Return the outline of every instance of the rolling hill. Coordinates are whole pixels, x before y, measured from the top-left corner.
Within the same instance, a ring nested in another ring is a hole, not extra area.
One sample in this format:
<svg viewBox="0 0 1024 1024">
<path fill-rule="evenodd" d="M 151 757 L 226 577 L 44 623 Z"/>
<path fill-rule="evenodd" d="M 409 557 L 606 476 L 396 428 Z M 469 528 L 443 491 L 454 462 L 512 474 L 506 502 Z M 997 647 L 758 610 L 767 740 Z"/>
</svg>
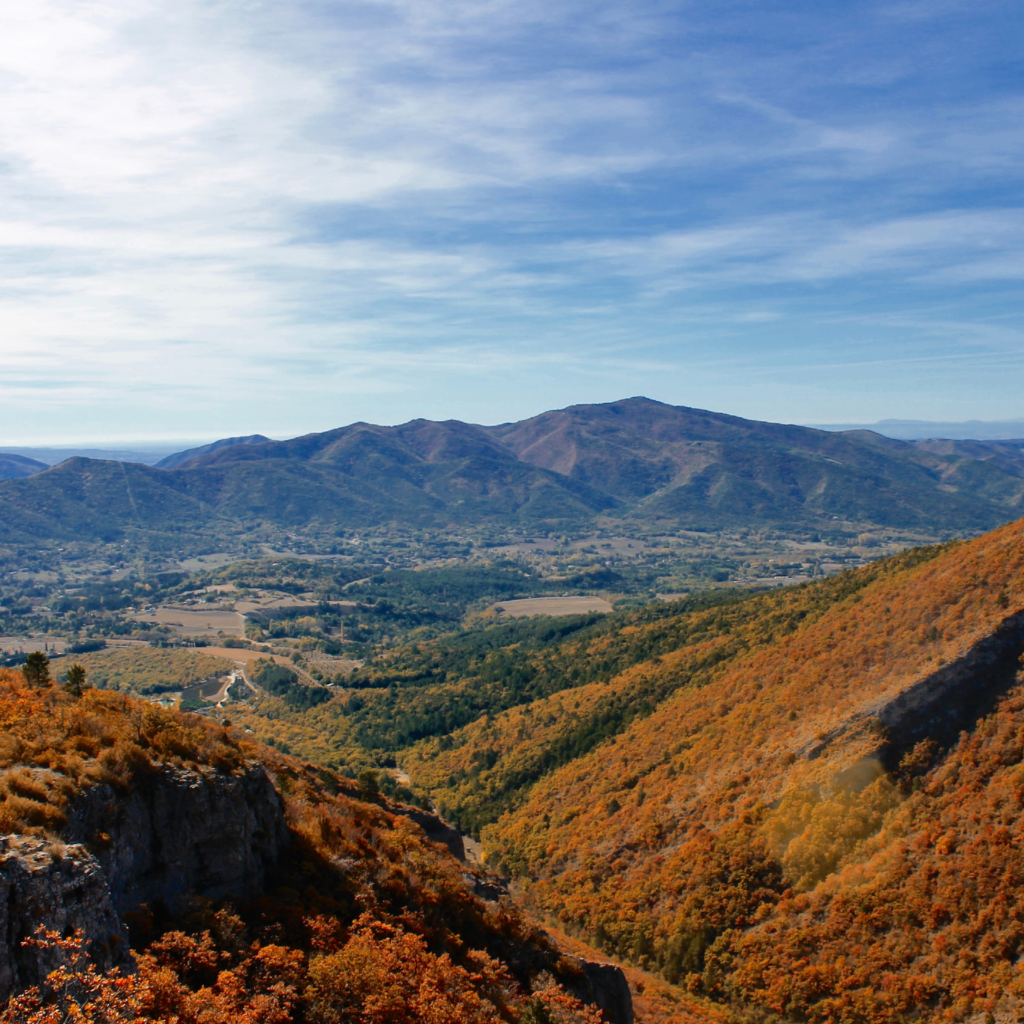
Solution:
<svg viewBox="0 0 1024 1024">
<path fill-rule="evenodd" d="M 566 641 L 561 654 L 581 672 L 538 699 L 479 719 L 445 737 L 426 740 L 400 758 L 407 772 L 451 815 L 480 828 L 488 861 L 513 877 L 533 910 L 606 949 L 753 1019 L 845 1021 L 965 1020 L 977 1014 L 1017 1020 L 1024 996 L 1024 775 L 1024 523 L 1017 522 L 972 541 L 913 551 L 820 583 L 644 622 L 638 616 L 614 631 Z M 611 673 L 586 674 L 604 664 Z"/>
<path fill-rule="evenodd" d="M 0 480 L 21 479 L 35 474 L 48 468 L 46 464 L 30 458 L 11 453 L 0 453 Z"/>
<path fill-rule="evenodd" d="M 167 468 L 76 458 L 25 479 L 0 482 L 0 541 L 115 540 L 130 536 L 161 548 L 205 538 L 229 538 L 256 524 L 279 530 L 300 527 L 324 532 L 387 523 L 432 527 L 488 525 L 501 528 L 588 527 L 601 520 L 641 526 L 716 528 L 741 525 L 781 525 L 809 530 L 840 520 L 937 534 L 980 532 L 1015 517 L 1024 503 L 1024 450 L 1014 442 L 899 442 L 864 431 L 838 433 L 753 421 L 636 398 L 604 405 L 578 406 L 495 427 L 417 420 L 391 428 L 362 423 L 280 442 L 243 438 L 170 457 Z"/>
</svg>

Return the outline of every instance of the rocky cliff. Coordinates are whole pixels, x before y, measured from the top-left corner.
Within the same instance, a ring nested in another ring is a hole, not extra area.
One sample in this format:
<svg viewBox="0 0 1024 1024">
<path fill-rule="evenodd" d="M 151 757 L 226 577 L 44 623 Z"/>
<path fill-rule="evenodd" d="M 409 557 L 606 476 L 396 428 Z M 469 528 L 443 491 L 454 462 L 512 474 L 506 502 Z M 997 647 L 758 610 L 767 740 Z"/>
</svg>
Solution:
<svg viewBox="0 0 1024 1024">
<path fill-rule="evenodd" d="M 101 969 L 132 966 L 127 933 L 119 916 L 145 905 L 168 916 L 183 913 L 196 896 L 251 898 L 259 896 L 289 840 L 281 801 L 262 763 L 252 761 L 233 774 L 206 767 L 186 768 L 169 766 L 138 773 L 130 788 L 97 783 L 78 795 L 69 806 L 62 841 L 12 835 L 0 839 L 0 1001 L 26 987 L 38 984 L 55 965 L 54 953 L 21 945 L 41 927 L 65 935 L 82 930 L 90 957 Z"/>
<path fill-rule="evenodd" d="M 81 930 L 87 939 L 90 958 L 103 970 L 119 967 L 130 970 L 134 964 L 129 952 L 127 933 L 114 908 L 104 873 L 98 861 L 82 845 L 70 845 L 21 836 L 0 837 L 0 1003 L 14 992 L 40 983 L 56 965 L 53 953 L 21 944 L 41 927 L 65 935 Z"/>
<path fill-rule="evenodd" d="M 599 1008 L 608 1024 L 634 1024 L 634 1014 L 632 998 L 628 982 L 621 968 L 613 964 L 592 961 L 575 957 L 571 958 L 578 970 L 568 977 L 563 976 L 559 979 L 564 987 L 583 1002 Z"/>
<path fill-rule="evenodd" d="M 108 883 L 114 908 L 121 914 L 144 905 L 174 915 L 183 912 L 197 895 L 213 898 L 231 896 L 244 901 L 259 895 L 289 840 L 281 801 L 262 763 L 252 761 L 234 775 L 206 767 L 191 769 L 167 766 L 138 775 L 135 784 L 123 793 L 106 784 L 91 786 L 71 807 L 64 834 L 68 841 L 87 844 L 94 851 Z"/>
</svg>

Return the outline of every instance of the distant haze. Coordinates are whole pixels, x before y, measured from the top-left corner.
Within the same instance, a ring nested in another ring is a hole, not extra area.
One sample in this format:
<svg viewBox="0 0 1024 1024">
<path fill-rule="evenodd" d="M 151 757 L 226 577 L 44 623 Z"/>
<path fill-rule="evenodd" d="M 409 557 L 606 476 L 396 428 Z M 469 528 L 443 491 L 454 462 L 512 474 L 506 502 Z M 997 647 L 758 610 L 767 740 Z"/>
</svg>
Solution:
<svg viewBox="0 0 1024 1024">
<path fill-rule="evenodd" d="M 999 440 L 1024 438 L 1024 419 L 1001 421 L 985 421 L 973 420 L 961 422 L 940 422 L 913 420 L 888 419 L 872 424 L 808 424 L 822 430 L 837 431 L 867 429 L 891 438 L 903 440 L 917 440 L 939 438 L 957 440 Z"/>
<path fill-rule="evenodd" d="M 74 457 L 84 457 L 94 459 L 141 463 L 148 465 L 153 465 L 187 447 L 196 447 L 197 441 L 187 441 L 147 442 L 127 442 L 123 446 L 111 447 L 54 446 L 38 447 L 0 447 L 0 454 L 12 454 L 34 459 L 52 466 Z"/>
</svg>

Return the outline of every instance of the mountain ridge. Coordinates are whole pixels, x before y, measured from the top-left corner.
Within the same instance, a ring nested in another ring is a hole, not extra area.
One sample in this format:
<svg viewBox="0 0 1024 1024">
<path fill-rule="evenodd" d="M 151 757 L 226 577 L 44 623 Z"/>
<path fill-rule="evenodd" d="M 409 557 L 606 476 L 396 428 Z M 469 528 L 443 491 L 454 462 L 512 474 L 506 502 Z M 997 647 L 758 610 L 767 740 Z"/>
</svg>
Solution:
<svg viewBox="0 0 1024 1024">
<path fill-rule="evenodd" d="M 165 469 L 175 468 L 199 456 L 231 446 L 240 444 L 244 445 L 268 442 L 272 439 L 259 434 L 226 438 L 204 445 L 172 454 L 155 463 L 156 468 Z"/>
<path fill-rule="evenodd" d="M 1004 442 L 901 442 L 861 432 L 844 434 L 770 423 L 634 398 L 602 405 L 577 405 L 497 427 L 418 419 L 391 428 L 361 422 L 284 441 L 230 439 L 174 456 L 175 465 L 164 469 L 75 458 L 26 479 L 0 482 L 0 539 L 115 539 L 130 534 L 165 545 L 229 534 L 248 523 L 263 522 L 277 529 L 308 528 L 329 536 L 335 530 L 385 522 L 439 528 L 488 524 L 502 529 L 554 527 L 592 528 L 603 517 L 646 526 L 717 528 L 759 524 L 796 526 L 808 533 L 835 518 L 854 523 L 931 532 L 979 532 L 1013 518 L 1024 504 L 1024 447 Z"/>
</svg>

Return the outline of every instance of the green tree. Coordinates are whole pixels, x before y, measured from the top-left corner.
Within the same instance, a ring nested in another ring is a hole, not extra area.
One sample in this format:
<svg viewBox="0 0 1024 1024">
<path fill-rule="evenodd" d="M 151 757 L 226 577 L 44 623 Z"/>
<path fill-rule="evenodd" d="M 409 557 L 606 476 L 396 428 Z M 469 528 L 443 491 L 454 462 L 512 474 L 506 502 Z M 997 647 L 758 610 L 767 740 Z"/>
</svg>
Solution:
<svg viewBox="0 0 1024 1024">
<path fill-rule="evenodd" d="M 86 688 L 86 670 L 79 664 L 74 664 L 69 668 L 64 686 L 64 690 L 75 697 L 81 697 L 84 689 Z"/>
<path fill-rule="evenodd" d="M 50 681 L 49 670 L 50 660 L 41 652 L 31 652 L 22 667 L 22 671 L 28 685 L 35 687 L 42 687 Z"/>
</svg>

